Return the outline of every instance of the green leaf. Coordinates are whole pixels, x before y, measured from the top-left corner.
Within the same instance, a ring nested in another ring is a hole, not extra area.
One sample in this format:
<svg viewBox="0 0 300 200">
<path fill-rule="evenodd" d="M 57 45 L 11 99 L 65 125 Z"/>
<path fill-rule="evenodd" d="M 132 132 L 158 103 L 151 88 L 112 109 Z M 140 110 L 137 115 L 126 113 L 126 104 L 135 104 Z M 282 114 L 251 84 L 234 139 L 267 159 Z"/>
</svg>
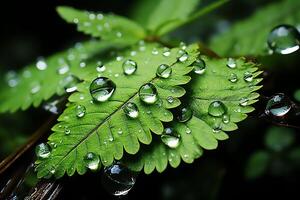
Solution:
<svg viewBox="0 0 300 200">
<path fill-rule="evenodd" d="M 228 59 L 211 59 L 207 57 L 203 57 L 207 67 L 205 72 L 201 75 L 194 74 L 191 81 L 186 89 L 187 93 L 185 99 L 186 106 L 191 108 L 193 112 L 193 116 L 188 122 L 182 123 L 174 121 L 168 125 L 175 129 L 180 138 L 180 143 L 178 147 L 174 149 L 168 147 L 158 138 L 148 146 L 144 146 L 135 158 L 131 156 L 125 161 L 133 170 L 141 170 L 144 168 L 145 173 L 149 174 L 155 169 L 159 172 L 164 171 L 169 163 L 173 167 L 177 167 L 182 160 L 187 163 L 191 163 L 203 154 L 203 149 L 211 150 L 217 148 L 218 140 L 224 140 L 229 137 L 224 131 L 232 131 L 237 129 L 236 123 L 245 119 L 248 113 L 255 109 L 250 105 L 255 103 L 259 95 L 254 92 L 261 87 L 256 85 L 263 79 L 256 77 L 261 73 L 258 69 L 256 64 L 240 59 L 235 60 L 237 67 L 232 69 L 226 66 Z M 215 100 L 223 102 L 226 107 L 226 111 L 225 116 L 229 117 L 229 122 L 223 121 L 224 115 L 220 117 L 213 117 L 208 112 L 209 105 Z M 246 82 L 244 79 L 245 72 L 252 72 L 254 79 L 250 82 Z M 233 72 L 238 76 L 237 82 L 233 83 L 228 80 Z M 247 105 L 240 105 L 241 98 L 248 98 Z"/>
<path fill-rule="evenodd" d="M 274 151 L 281 151 L 287 148 L 292 145 L 292 144 L 295 140 L 295 136 L 293 130 L 288 128 L 282 127 L 270 127 L 272 128 L 268 129 L 265 139 L 265 145 L 270 149 Z"/>
<path fill-rule="evenodd" d="M 66 109 L 58 119 L 59 123 L 52 128 L 54 133 L 48 138 L 49 144 L 53 143 L 58 145 L 52 151 L 51 155 L 48 159 L 38 160 L 37 164 L 38 177 L 50 177 L 53 170 L 56 178 L 62 177 L 66 172 L 69 176 L 73 175 L 76 171 L 80 174 L 84 174 L 87 170 L 84 160 L 84 156 L 89 152 L 93 152 L 99 156 L 103 165 L 107 166 L 112 164 L 115 159 L 120 160 L 123 156 L 124 150 L 130 154 L 136 154 L 140 147 L 140 142 L 144 144 L 150 144 L 152 140 L 151 132 L 157 134 L 161 134 L 163 130 L 163 126 L 162 122 L 168 122 L 173 120 L 172 113 L 166 109 L 177 107 L 180 103 L 179 97 L 185 95 L 185 90 L 179 86 L 188 83 L 191 78 L 187 75 L 193 68 L 188 66 L 194 62 L 198 54 L 198 47 L 195 45 L 188 47 L 187 51 L 189 55 L 188 60 L 184 62 L 177 62 L 177 55 L 178 49 L 172 49 L 171 54 L 167 57 L 163 55 L 164 48 L 158 47 L 157 45 L 145 44 L 145 50 L 139 51 L 136 47 L 127 51 L 118 53 L 124 60 L 131 59 L 137 63 L 137 70 L 133 75 L 127 76 L 123 74 L 122 62 L 115 60 L 105 63 L 106 69 L 104 72 L 98 75 L 94 71 L 93 67 L 91 73 L 85 75 L 83 83 L 78 86 L 78 91 L 69 97 L 69 102 Z M 110 78 L 116 85 L 116 89 L 113 95 L 108 101 L 100 103 L 93 102 L 89 90 L 90 83 L 98 76 L 102 76 Z M 158 102 L 151 105 L 147 105 L 141 102 L 138 95 L 138 91 L 141 86 L 149 82 L 153 83 L 157 89 L 159 98 Z M 132 102 L 136 104 L 140 113 L 138 119 L 131 119 L 126 116 L 122 109 L 127 102 Z M 172 66 L 172 73 L 170 78 L 165 79 L 156 77 L 156 69 L 161 64 L 166 64 Z M 86 107 L 86 113 L 84 117 L 80 118 L 76 117 L 76 106 L 80 105 Z M 170 96 L 174 98 L 174 102 L 170 105 L 166 99 Z M 88 63 L 87 69 L 89 69 L 89 65 L 94 66 L 94 63 Z M 65 131 L 66 130 L 71 133 L 66 136 Z"/>
<path fill-rule="evenodd" d="M 117 45 L 113 43 L 90 41 L 91 42 L 77 43 L 74 48 L 71 48 L 67 50 L 56 54 L 44 60 L 42 60 L 38 63 L 32 64 L 26 67 L 18 73 L 14 72 L 9 72 L 7 75 L 7 83 L 1 84 L 0 91 L 0 112 L 11 111 L 9 112 L 14 112 L 19 109 L 25 110 L 32 105 L 35 107 L 39 106 L 41 102 L 46 100 L 56 94 L 59 95 L 65 94 L 66 80 L 72 76 L 80 77 L 84 70 L 85 69 L 80 67 L 80 63 L 92 57 L 97 53 L 103 52 L 116 46 L 121 48 L 121 45 Z M 37 65 L 39 65 L 43 70 L 38 69 Z"/>
<path fill-rule="evenodd" d="M 265 151 L 258 151 L 252 155 L 251 156 L 248 161 L 246 165 L 245 172 L 245 177 L 248 179 L 253 179 L 257 178 L 261 176 L 265 173 L 270 162 L 270 160 L 271 158 L 269 153 Z"/>
<path fill-rule="evenodd" d="M 300 101 L 300 89 L 299 89 L 295 91 L 294 93 L 294 97 L 299 103 Z"/>
<path fill-rule="evenodd" d="M 168 23 L 172 22 L 181 21 L 187 19 L 192 12 L 196 9 L 198 4 L 199 4 L 200 0 L 147 0 L 145 1 L 141 1 L 135 8 L 136 12 L 133 14 L 133 18 L 145 26 L 150 31 L 154 32 L 160 27 Z M 171 26 L 177 26 L 175 24 Z"/>
<path fill-rule="evenodd" d="M 111 14 L 94 13 L 86 11 L 82 11 L 69 7 L 58 7 L 57 10 L 61 17 L 67 21 L 67 22 L 77 24 L 78 30 L 94 37 L 98 37 L 102 39 L 102 40 L 121 43 L 132 44 L 145 37 L 145 32 L 142 27 L 130 20 L 123 17 Z"/>
<path fill-rule="evenodd" d="M 227 56 L 254 55 L 252 56 L 263 55 L 268 55 L 267 40 L 268 35 L 271 30 L 276 26 L 282 24 L 288 24 L 292 25 L 297 26 L 300 20 L 300 14 L 299 9 L 300 5 L 300 1 L 296 0 L 283 0 L 266 6 L 260 9 L 250 17 L 235 24 L 227 31 L 221 34 L 214 37 L 210 43 L 210 47 L 216 52 L 220 55 Z"/>
</svg>

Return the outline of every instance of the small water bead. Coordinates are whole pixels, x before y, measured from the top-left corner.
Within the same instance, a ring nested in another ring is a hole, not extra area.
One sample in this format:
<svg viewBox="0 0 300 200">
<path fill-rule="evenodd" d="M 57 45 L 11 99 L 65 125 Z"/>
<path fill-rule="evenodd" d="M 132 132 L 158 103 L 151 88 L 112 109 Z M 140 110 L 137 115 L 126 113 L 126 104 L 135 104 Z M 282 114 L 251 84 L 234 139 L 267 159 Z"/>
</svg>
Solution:
<svg viewBox="0 0 300 200">
<path fill-rule="evenodd" d="M 164 64 L 160 64 L 162 65 L 159 65 L 156 71 L 156 75 L 159 77 L 164 78 L 169 78 L 171 76 L 172 72 L 172 67 L 169 67 L 171 66 Z"/>
<path fill-rule="evenodd" d="M 245 72 L 244 75 L 244 80 L 247 82 L 252 82 L 253 80 L 253 74 L 250 72 Z"/>
<path fill-rule="evenodd" d="M 227 61 L 227 67 L 232 68 L 230 69 L 236 68 L 237 65 L 236 64 L 235 60 L 232 58 L 228 58 Z"/>
<path fill-rule="evenodd" d="M 116 35 L 119 39 L 120 38 L 122 37 L 122 33 L 121 32 L 117 32 Z"/>
<path fill-rule="evenodd" d="M 6 74 L 5 78 L 9 87 L 16 87 L 19 83 L 19 78 L 16 72 L 14 71 L 10 71 Z"/>
<path fill-rule="evenodd" d="M 185 62 L 188 58 L 189 57 L 187 52 L 184 50 L 180 49 L 177 53 L 177 59 L 181 62 Z"/>
<path fill-rule="evenodd" d="M 77 105 L 76 108 L 76 115 L 79 119 L 80 118 L 84 117 L 86 113 L 86 109 L 85 106 L 81 105 Z"/>
<path fill-rule="evenodd" d="M 93 99 L 98 102 L 104 102 L 108 100 L 112 95 L 114 92 L 116 88 L 116 86 L 114 82 L 108 78 L 104 77 L 99 77 L 95 79 L 94 79 L 91 84 L 89 90 L 90 88 L 90 93 Z"/>
<path fill-rule="evenodd" d="M 130 54 L 132 56 L 136 56 L 137 54 L 137 52 L 135 51 L 131 51 Z"/>
<path fill-rule="evenodd" d="M 55 174 L 56 171 L 55 167 L 51 166 L 53 167 L 50 167 L 49 171 L 51 174 Z"/>
<path fill-rule="evenodd" d="M 104 15 L 100 13 L 101 14 L 97 14 L 97 19 L 99 20 L 103 20 L 104 16 Z"/>
<path fill-rule="evenodd" d="M 140 100 L 141 100 L 146 103 L 149 104 L 154 104 L 157 100 L 158 99 L 157 94 L 157 90 L 155 86 L 151 83 L 148 83 L 144 84 L 144 85 L 140 87 L 139 92 L 138 92 Z"/>
<path fill-rule="evenodd" d="M 66 92 L 69 93 L 73 92 L 77 90 L 77 84 L 79 81 L 80 80 L 76 77 L 72 75 L 68 75 L 70 76 L 65 77 L 62 81 L 61 83 L 65 89 Z"/>
<path fill-rule="evenodd" d="M 213 125 L 213 131 L 214 133 L 218 133 L 222 131 L 222 128 L 220 124 L 216 123 Z"/>
<path fill-rule="evenodd" d="M 189 121 L 192 117 L 193 115 L 193 111 L 188 107 L 183 107 L 179 108 L 179 109 L 177 113 L 177 120 L 180 122 L 185 122 Z"/>
<path fill-rule="evenodd" d="M 174 102 L 174 98 L 172 96 L 168 96 L 167 98 L 167 102 L 171 104 Z"/>
<path fill-rule="evenodd" d="M 248 104 L 249 99 L 246 97 L 244 97 L 239 100 L 239 104 L 242 106 L 247 106 Z"/>
<path fill-rule="evenodd" d="M 137 173 L 132 171 L 125 166 L 121 164 L 114 164 L 112 165 L 104 168 L 104 170 L 102 178 L 102 184 L 105 189 L 110 193 L 115 196 L 123 196 L 127 194 L 133 187 L 136 181 L 137 175 Z"/>
<path fill-rule="evenodd" d="M 265 110 L 265 114 L 270 115 L 277 117 L 281 117 L 285 115 L 290 111 L 292 107 L 291 102 L 288 97 L 286 97 L 282 92 L 271 97 L 267 103 Z"/>
<path fill-rule="evenodd" d="M 86 67 L 86 63 L 85 62 L 81 62 L 80 61 L 79 66 L 82 68 Z"/>
<path fill-rule="evenodd" d="M 171 55 L 170 49 L 168 48 L 164 48 L 163 52 L 163 56 L 168 57 Z"/>
<path fill-rule="evenodd" d="M 268 36 L 268 40 L 267 42 L 270 49 L 276 53 L 281 54 L 288 54 L 292 53 L 296 51 L 300 48 L 300 34 L 296 28 L 290 25 L 279 25 L 272 29 Z"/>
<path fill-rule="evenodd" d="M 139 112 L 138 108 L 136 104 L 131 102 L 128 102 L 128 104 L 127 102 L 123 108 L 124 113 L 129 117 L 135 119 L 133 118 L 137 118 L 139 114 Z"/>
<path fill-rule="evenodd" d="M 23 77 L 28 78 L 30 78 L 32 75 L 31 71 L 27 69 L 23 71 L 23 74 L 22 72 Z"/>
<path fill-rule="evenodd" d="M 149 115 L 152 113 L 149 109 L 146 113 Z"/>
<path fill-rule="evenodd" d="M 90 152 L 86 154 L 84 158 L 84 160 L 86 167 L 93 171 L 97 170 L 99 168 L 100 160 L 99 156 L 92 152 Z"/>
<path fill-rule="evenodd" d="M 49 157 L 51 154 L 51 150 L 50 146 L 46 143 L 42 143 L 38 145 L 37 145 L 35 149 L 36 156 L 40 159 L 44 159 Z"/>
<path fill-rule="evenodd" d="M 190 128 L 188 126 L 186 129 L 186 133 L 189 134 L 192 132 Z"/>
<path fill-rule="evenodd" d="M 52 149 L 53 149 L 57 148 L 57 144 L 55 142 L 51 142 L 50 145 Z"/>
<path fill-rule="evenodd" d="M 186 43 L 182 42 L 180 42 L 179 47 L 183 50 L 185 50 L 187 47 Z"/>
<path fill-rule="evenodd" d="M 209 105 L 208 109 L 208 113 L 212 116 L 216 117 L 220 117 L 225 114 L 226 110 L 226 107 L 223 102 L 219 101 L 214 101 Z"/>
<path fill-rule="evenodd" d="M 158 55 L 159 52 L 158 51 L 156 48 L 153 48 L 152 53 L 154 55 Z"/>
<path fill-rule="evenodd" d="M 101 62 L 101 65 L 99 62 L 97 68 L 96 66 L 96 71 L 102 73 L 100 72 L 104 72 L 106 70 L 106 66 L 104 64 L 103 66 Z"/>
<path fill-rule="evenodd" d="M 96 15 L 94 13 L 90 13 L 89 16 L 90 21 L 91 20 L 95 20 L 96 19 Z"/>
<path fill-rule="evenodd" d="M 228 80 L 233 83 L 236 83 L 238 80 L 238 78 L 236 74 L 235 73 L 231 73 L 229 79 Z"/>
<path fill-rule="evenodd" d="M 30 94 L 35 94 L 39 92 L 41 88 L 41 87 L 40 83 L 37 82 L 33 84 L 30 91 L 32 93 Z"/>
<path fill-rule="evenodd" d="M 69 70 L 69 67 L 66 63 L 65 65 L 61 65 L 57 70 L 57 73 L 60 75 L 66 74 Z"/>
<path fill-rule="evenodd" d="M 38 60 L 36 64 L 37 69 L 40 70 L 46 70 L 47 68 L 47 64 L 45 60 L 43 60 L 45 59 L 41 57 L 39 58 L 38 59 Z"/>
<path fill-rule="evenodd" d="M 224 115 L 223 115 L 222 119 L 223 123 L 228 124 L 230 121 L 230 116 L 226 114 Z"/>
<path fill-rule="evenodd" d="M 79 23 L 79 19 L 78 18 L 74 18 L 73 21 L 73 23 L 78 24 Z"/>
<path fill-rule="evenodd" d="M 173 128 L 168 128 L 170 127 L 166 128 L 165 127 L 163 134 L 162 133 L 161 138 L 162 142 L 170 148 L 177 148 L 179 146 L 180 142 L 180 136 L 175 132 Z"/>
<path fill-rule="evenodd" d="M 117 56 L 116 59 L 117 61 L 121 61 L 125 58 L 122 56 Z"/>
<path fill-rule="evenodd" d="M 201 59 L 198 59 L 191 65 L 195 68 L 193 69 L 194 73 L 195 73 L 200 75 L 204 73 L 206 69 L 206 65 L 205 61 Z"/>
<path fill-rule="evenodd" d="M 118 133 L 120 136 L 123 132 L 121 128 L 118 129 Z"/>
<path fill-rule="evenodd" d="M 137 63 L 134 61 L 130 59 L 129 59 L 125 61 L 124 60 L 122 67 L 123 67 L 123 71 L 125 75 L 132 75 L 137 69 Z"/>
<path fill-rule="evenodd" d="M 70 135 L 71 131 L 68 126 L 65 126 L 64 131 L 65 135 Z"/>
</svg>

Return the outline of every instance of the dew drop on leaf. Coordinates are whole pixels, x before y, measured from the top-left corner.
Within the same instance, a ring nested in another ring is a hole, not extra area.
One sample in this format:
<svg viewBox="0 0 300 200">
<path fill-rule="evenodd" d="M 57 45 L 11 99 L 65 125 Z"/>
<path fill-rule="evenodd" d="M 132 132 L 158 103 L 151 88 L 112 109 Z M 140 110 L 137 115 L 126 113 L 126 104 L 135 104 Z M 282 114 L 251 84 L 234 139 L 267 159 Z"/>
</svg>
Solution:
<svg viewBox="0 0 300 200">
<path fill-rule="evenodd" d="M 155 86 L 151 83 L 148 83 L 144 84 L 144 85 L 140 87 L 139 92 L 138 92 L 140 100 L 148 104 L 154 104 L 157 100 L 158 99 L 157 94 L 157 90 Z"/>
<path fill-rule="evenodd" d="M 36 66 L 38 70 L 46 70 L 47 68 L 47 64 L 45 60 L 43 60 L 45 59 L 41 57 L 39 58 L 38 59 L 36 63 Z"/>
<path fill-rule="evenodd" d="M 270 49 L 274 52 L 280 54 L 288 54 L 292 53 L 296 51 L 300 48 L 300 34 L 296 28 L 290 25 L 279 25 L 272 29 L 268 36 L 268 38 L 267 42 Z"/>
<path fill-rule="evenodd" d="M 86 63 L 85 62 L 81 62 L 80 61 L 79 66 L 82 68 L 86 67 Z"/>
<path fill-rule="evenodd" d="M 194 73 L 195 73 L 200 75 L 204 73 L 206 69 L 206 65 L 205 61 L 201 59 L 198 59 L 191 65 L 195 68 L 193 69 Z"/>
<path fill-rule="evenodd" d="M 41 88 L 41 87 L 40 83 L 37 82 L 33 83 L 33 84 L 30 91 L 32 93 L 30 94 L 35 94 L 39 92 Z"/>
<path fill-rule="evenodd" d="M 102 178 L 102 184 L 105 189 L 111 194 L 115 196 L 123 196 L 128 194 L 128 193 L 133 187 L 136 181 L 137 175 L 137 173 L 132 171 L 125 166 L 121 164 L 114 164 L 112 165 L 104 168 L 104 170 Z"/>
<path fill-rule="evenodd" d="M 79 81 L 80 80 L 76 77 L 72 75 L 70 75 L 66 76 L 63 80 L 62 79 L 60 83 L 64 88 L 67 93 L 69 93 L 73 92 L 77 90 L 77 86 L 76 86 Z"/>
<path fill-rule="evenodd" d="M 188 58 L 189 57 L 187 52 L 184 50 L 180 49 L 179 51 L 178 49 L 177 55 L 177 59 L 181 62 L 185 62 Z"/>
<path fill-rule="evenodd" d="M 130 59 L 129 59 L 125 61 L 124 60 L 122 67 L 123 67 L 123 71 L 125 75 L 132 75 L 137 69 L 137 63 L 134 61 Z"/>
<path fill-rule="evenodd" d="M 230 122 L 230 118 L 229 115 L 226 114 L 222 116 L 222 120 L 224 124 L 228 124 Z"/>
<path fill-rule="evenodd" d="M 112 95 L 114 92 L 116 88 L 116 86 L 114 82 L 108 78 L 104 77 L 99 77 L 95 79 L 94 79 L 90 85 L 90 93 L 93 99 L 98 102 L 104 102 L 108 100 Z"/>
<path fill-rule="evenodd" d="M 66 74 L 69 70 L 69 66 L 67 64 L 63 64 L 65 65 L 61 65 L 57 70 L 57 73 L 60 75 Z"/>
<path fill-rule="evenodd" d="M 168 57 L 171 55 L 170 49 L 168 48 L 164 48 L 163 52 L 163 56 Z"/>
<path fill-rule="evenodd" d="M 249 99 L 246 97 L 242 97 L 239 101 L 239 105 L 243 106 L 247 106 L 248 104 Z"/>
<path fill-rule="evenodd" d="M 234 59 L 232 58 L 228 58 L 227 61 L 227 67 L 232 68 L 230 69 L 236 68 L 236 63 Z"/>
<path fill-rule="evenodd" d="M 96 71 L 102 73 L 100 72 L 104 72 L 106 69 L 105 65 L 103 65 L 101 61 L 98 61 L 97 64 Z"/>
<path fill-rule="evenodd" d="M 152 53 L 154 55 L 158 55 L 159 52 L 158 51 L 156 48 L 153 48 Z"/>
<path fill-rule="evenodd" d="M 190 128 L 188 126 L 186 129 L 186 133 L 189 134 L 192 132 Z"/>
<path fill-rule="evenodd" d="M 186 43 L 182 42 L 180 42 L 179 47 L 183 50 L 185 50 L 187 47 Z"/>
<path fill-rule="evenodd" d="M 135 103 L 129 102 L 128 103 L 127 102 L 123 108 L 124 113 L 129 117 L 132 118 L 137 118 L 139 114 L 139 112 L 138 108 Z"/>
<path fill-rule="evenodd" d="M 80 118 L 84 117 L 86 113 L 86 109 L 85 106 L 81 105 L 77 105 L 76 108 L 76 115 L 79 119 Z"/>
<path fill-rule="evenodd" d="M 159 65 L 156 71 L 156 75 L 159 77 L 164 78 L 168 78 L 170 77 L 172 73 L 172 68 L 168 65 L 164 64 L 160 64 L 162 65 Z"/>
<path fill-rule="evenodd" d="M 188 107 L 182 107 L 178 109 L 177 114 L 177 120 L 180 122 L 185 122 L 189 121 L 192 117 L 193 115 L 193 111 Z"/>
<path fill-rule="evenodd" d="M 221 115 L 225 114 L 226 110 L 226 106 L 220 101 L 214 101 L 209 105 L 208 109 L 208 113 L 212 116 L 217 117 L 223 116 Z"/>
<path fill-rule="evenodd" d="M 167 98 L 167 102 L 171 104 L 174 102 L 174 98 L 172 96 L 168 96 Z"/>
<path fill-rule="evenodd" d="M 231 73 L 229 79 L 228 80 L 233 83 L 236 83 L 238 80 L 238 78 L 236 74 L 235 73 Z"/>
<path fill-rule="evenodd" d="M 14 71 L 9 71 L 5 76 L 6 81 L 9 87 L 16 87 L 18 85 L 19 81 L 19 79 L 17 73 Z"/>
<path fill-rule="evenodd" d="M 162 142 L 170 148 L 177 148 L 179 146 L 180 142 L 180 136 L 175 132 L 173 128 L 167 127 L 169 128 L 165 128 L 163 134 L 162 133 L 161 138 Z"/>
<path fill-rule="evenodd" d="M 39 158 L 43 159 L 48 158 L 51 154 L 51 150 L 50 146 L 46 143 L 42 143 L 38 145 L 37 145 L 35 149 L 36 156 Z"/>
<path fill-rule="evenodd" d="M 64 131 L 65 135 L 70 135 L 71 131 L 68 126 L 65 126 Z"/>
<path fill-rule="evenodd" d="M 289 112 L 292 107 L 291 102 L 288 97 L 287 97 L 282 93 L 278 93 L 280 94 L 273 95 L 268 101 L 265 110 L 265 114 L 277 117 L 281 117 L 285 115 Z"/>
<path fill-rule="evenodd" d="M 100 160 L 99 156 L 92 152 L 90 152 L 86 154 L 84 158 L 84 162 L 87 168 L 88 168 L 93 171 L 97 170 L 99 168 Z"/>
<path fill-rule="evenodd" d="M 252 82 L 253 80 L 253 74 L 250 72 L 245 72 L 244 75 L 244 80 L 247 82 Z"/>
</svg>

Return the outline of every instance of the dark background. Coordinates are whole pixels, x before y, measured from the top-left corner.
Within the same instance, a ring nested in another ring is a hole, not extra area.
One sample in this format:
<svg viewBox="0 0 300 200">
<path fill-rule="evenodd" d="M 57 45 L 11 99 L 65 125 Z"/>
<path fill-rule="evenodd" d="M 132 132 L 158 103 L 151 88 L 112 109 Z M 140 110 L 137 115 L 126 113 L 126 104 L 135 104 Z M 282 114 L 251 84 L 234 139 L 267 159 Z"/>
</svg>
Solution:
<svg viewBox="0 0 300 200">
<path fill-rule="evenodd" d="M 162 174 L 156 172 L 148 176 L 141 173 L 134 188 L 124 199 L 184 199 L 188 200 L 201 199 L 257 199 L 261 198 L 274 199 L 290 199 L 294 194 L 297 198 L 299 183 L 299 170 L 289 170 L 278 175 L 266 174 L 256 180 L 246 180 L 244 174 L 246 162 L 251 154 L 258 149 L 264 149 L 263 139 L 265 135 L 265 130 L 271 127 L 269 123 L 258 118 L 257 112 L 245 122 L 241 123 L 238 131 L 230 133 L 231 139 L 220 143 L 220 147 L 214 151 L 205 151 L 204 156 L 191 165 L 183 164 L 175 170 L 170 167 Z M 130 0 L 82 0 L 72 1 L 60 0 L 24 1 L 11 0 L 2 2 L 0 9 L 0 72 L 19 68 L 34 61 L 39 56 L 47 56 L 70 45 L 76 41 L 88 38 L 82 34 L 76 32 L 75 26 L 67 24 L 56 14 L 55 8 L 59 5 L 69 5 L 79 8 L 96 11 L 111 12 L 122 15 L 128 16 L 136 1 Z M 199 39 L 206 41 L 212 33 L 218 31 L 218 22 L 225 20 L 230 25 L 233 21 L 249 16 L 256 8 L 273 1 L 247 1 L 234 1 L 224 6 L 217 11 L 196 22 L 193 26 L 200 25 L 197 29 L 178 30 L 173 36 L 189 41 Z M 22 113 L 2 115 L 0 119 L 5 129 L 9 131 L 11 137 L 20 137 L 20 141 L 15 141 L 13 145 L 26 141 L 26 137 L 34 131 L 47 118 L 48 114 L 42 111 L 29 111 Z M 75 177 L 68 181 L 60 199 L 111 199 L 113 198 L 101 188 L 100 175 L 94 174 L 82 177 Z M 289 72 L 283 72 L 279 75 L 275 72 L 269 72 L 275 74 L 271 78 L 267 77 L 265 83 L 269 85 L 263 93 L 268 96 L 274 92 L 285 91 L 290 97 L 297 86 L 293 83 L 299 82 L 297 74 Z M 3 158 L 9 152 L 0 154 Z M 299 145 L 299 137 L 296 135 L 297 144 Z M 17 124 L 18 129 L 12 125 Z M 210 2 L 204 0 L 204 4 Z"/>
</svg>

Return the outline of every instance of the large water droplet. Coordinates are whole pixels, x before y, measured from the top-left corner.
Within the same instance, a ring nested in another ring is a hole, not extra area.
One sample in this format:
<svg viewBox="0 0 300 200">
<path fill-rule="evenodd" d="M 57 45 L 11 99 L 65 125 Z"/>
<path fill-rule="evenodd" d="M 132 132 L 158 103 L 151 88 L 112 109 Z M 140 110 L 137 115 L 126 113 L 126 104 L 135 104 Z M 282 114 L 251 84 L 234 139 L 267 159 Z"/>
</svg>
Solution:
<svg viewBox="0 0 300 200">
<path fill-rule="evenodd" d="M 232 69 L 235 68 L 236 68 L 236 63 L 234 59 L 232 58 L 228 58 L 227 62 L 227 66 Z"/>
<path fill-rule="evenodd" d="M 229 79 L 228 80 L 233 83 L 236 83 L 238 80 L 238 78 L 236 74 L 235 73 L 231 73 Z"/>
<path fill-rule="evenodd" d="M 161 135 L 161 139 L 164 144 L 171 148 L 177 148 L 179 146 L 180 142 L 180 136 L 175 132 L 173 128 L 168 128 L 170 127 L 166 128 L 165 127 L 163 134 Z"/>
<path fill-rule="evenodd" d="M 188 53 L 184 50 L 180 49 L 177 53 L 177 59 L 181 62 L 185 62 L 188 58 Z"/>
<path fill-rule="evenodd" d="M 168 65 L 164 64 L 160 64 L 162 65 L 159 65 L 156 71 L 156 75 L 159 77 L 164 78 L 168 78 L 170 77 L 172 73 L 172 68 Z"/>
<path fill-rule="evenodd" d="M 208 113 L 212 116 L 217 117 L 223 116 L 221 115 L 225 114 L 226 110 L 226 106 L 220 101 L 214 101 L 209 105 L 208 109 Z"/>
<path fill-rule="evenodd" d="M 111 97 L 114 92 L 116 88 L 116 86 L 114 82 L 108 78 L 104 77 L 99 77 L 95 79 L 94 79 L 91 84 L 90 87 L 90 93 L 93 99 L 98 102 L 104 102 L 106 101 Z"/>
<path fill-rule="evenodd" d="M 200 74 L 200 75 L 204 73 L 206 68 L 206 64 L 204 60 L 201 59 L 197 59 L 192 65 L 194 68 L 194 73 L 199 74 Z"/>
<path fill-rule="evenodd" d="M 37 145 L 35 149 L 36 156 L 39 158 L 44 159 L 49 157 L 51 153 L 51 149 L 50 146 L 46 143 L 42 143 L 38 145 Z"/>
<path fill-rule="evenodd" d="M 177 120 L 180 122 L 186 122 L 191 119 L 193 115 L 193 111 L 188 107 L 183 107 L 179 108 L 179 109 L 177 113 Z"/>
<path fill-rule="evenodd" d="M 137 63 L 134 61 L 129 59 L 125 61 L 124 60 L 122 67 L 123 67 L 123 71 L 125 75 L 132 75 L 137 69 Z"/>
<path fill-rule="evenodd" d="M 102 183 L 104 188 L 110 193 L 115 196 L 122 196 L 128 194 L 128 193 L 133 187 L 136 181 L 137 173 L 130 170 L 126 167 L 124 165 L 118 164 L 114 164 L 112 165 L 104 168 L 104 172 L 102 178 Z"/>
<path fill-rule="evenodd" d="M 140 87 L 139 91 L 138 95 L 139 94 L 140 99 L 144 102 L 148 104 L 154 104 L 157 100 L 158 99 L 157 94 L 157 90 L 155 86 L 151 83 L 148 83 L 144 84 L 144 85 Z"/>
<path fill-rule="evenodd" d="M 125 113 L 128 117 L 133 118 L 137 118 L 139 114 L 139 112 L 138 108 L 135 103 L 129 102 L 123 107 L 124 114 Z"/>
<path fill-rule="evenodd" d="M 89 154 L 88 152 L 84 158 L 84 160 L 86 167 L 93 171 L 97 170 L 99 168 L 100 160 L 99 156 L 92 152 L 89 152 Z"/>
<path fill-rule="evenodd" d="M 247 82 L 252 82 L 253 80 L 253 74 L 250 72 L 245 72 L 244 75 L 244 80 Z"/>
<path fill-rule="evenodd" d="M 288 97 L 281 93 L 280 93 L 271 97 L 267 103 L 265 110 L 265 114 L 270 115 L 277 117 L 281 117 L 285 115 L 290 111 L 291 107 L 292 107 L 291 102 Z"/>
<path fill-rule="evenodd" d="M 267 42 L 270 49 L 275 52 L 279 54 L 288 54 L 292 53 L 296 51 L 300 48 L 300 34 L 296 28 L 292 26 L 288 25 L 279 25 L 272 29 L 268 36 L 268 40 Z"/>
<path fill-rule="evenodd" d="M 85 117 L 83 116 L 86 114 L 86 110 L 85 106 L 81 105 L 77 105 L 76 108 L 76 116 L 79 118 Z"/>
</svg>

